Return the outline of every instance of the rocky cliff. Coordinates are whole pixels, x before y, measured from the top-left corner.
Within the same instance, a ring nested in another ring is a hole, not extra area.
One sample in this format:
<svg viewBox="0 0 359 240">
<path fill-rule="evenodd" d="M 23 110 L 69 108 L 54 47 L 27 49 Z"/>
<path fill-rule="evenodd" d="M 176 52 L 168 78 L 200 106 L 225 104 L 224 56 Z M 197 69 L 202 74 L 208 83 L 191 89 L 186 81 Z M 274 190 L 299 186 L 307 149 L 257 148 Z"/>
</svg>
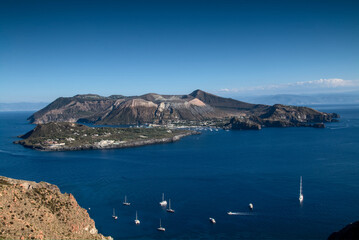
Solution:
<svg viewBox="0 0 359 240">
<path fill-rule="evenodd" d="M 86 210 L 80 207 L 72 194 L 62 194 L 57 186 L 43 182 L 38 183 L 29 181 L 18 180 L 0 176 L 0 239 L 104 239 L 113 239 L 110 237 L 105 237 L 97 232 L 94 221 L 89 216 Z"/>
<path fill-rule="evenodd" d="M 270 106 L 266 105 L 245 103 L 234 99 L 220 97 L 200 90 L 198 90 L 186 95 L 161 95 L 153 93 L 137 96 L 126 97 L 121 95 L 116 95 L 108 97 L 104 97 L 96 95 L 78 95 L 68 98 L 59 98 L 43 109 L 33 114 L 29 119 L 32 123 L 65 122 L 89 122 L 99 124 L 113 125 L 124 124 L 141 124 L 148 123 L 165 124 L 177 122 L 181 122 L 200 123 L 204 121 L 222 121 L 226 118 L 227 124 L 233 116 L 237 119 L 246 119 L 245 122 L 251 125 L 258 124 L 262 126 L 271 127 L 299 126 L 304 123 L 331 122 L 335 118 L 340 116 L 333 114 L 323 113 L 310 108 L 279 105 Z"/>
<path fill-rule="evenodd" d="M 342 229 L 337 232 L 332 233 L 328 238 L 328 240 L 358 240 L 359 238 L 359 221 L 358 221 L 348 225 Z"/>
</svg>

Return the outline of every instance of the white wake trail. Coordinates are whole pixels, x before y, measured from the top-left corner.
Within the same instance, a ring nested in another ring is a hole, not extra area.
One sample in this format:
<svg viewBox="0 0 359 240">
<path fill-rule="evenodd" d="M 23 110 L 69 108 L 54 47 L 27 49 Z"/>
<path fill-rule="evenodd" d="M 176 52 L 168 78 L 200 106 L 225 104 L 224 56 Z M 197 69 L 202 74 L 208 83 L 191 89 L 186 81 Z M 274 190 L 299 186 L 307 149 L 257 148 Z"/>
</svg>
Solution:
<svg viewBox="0 0 359 240">
<path fill-rule="evenodd" d="M 229 212 L 226 214 L 231 215 L 239 215 L 243 216 L 254 215 L 253 213 L 247 212 Z"/>
</svg>

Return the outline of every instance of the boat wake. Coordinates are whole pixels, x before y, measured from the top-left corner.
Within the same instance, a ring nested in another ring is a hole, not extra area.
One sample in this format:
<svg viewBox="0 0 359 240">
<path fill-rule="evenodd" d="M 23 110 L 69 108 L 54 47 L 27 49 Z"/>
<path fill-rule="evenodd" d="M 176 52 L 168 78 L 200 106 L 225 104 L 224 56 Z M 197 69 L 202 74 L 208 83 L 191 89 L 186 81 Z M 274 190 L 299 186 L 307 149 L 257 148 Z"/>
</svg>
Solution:
<svg viewBox="0 0 359 240">
<path fill-rule="evenodd" d="M 345 129 L 351 127 L 352 124 L 350 124 L 347 122 L 343 122 L 343 123 L 337 126 L 328 126 L 328 129 L 334 130 L 341 129 Z"/>
<path fill-rule="evenodd" d="M 253 213 L 247 212 L 227 212 L 228 215 L 237 215 L 244 216 L 255 215 Z"/>
<path fill-rule="evenodd" d="M 342 127 L 329 127 L 330 130 L 334 130 L 343 129 L 349 128 L 349 126 L 344 126 Z"/>
<path fill-rule="evenodd" d="M 8 151 L 2 150 L 0 148 L 0 153 L 3 153 L 9 155 L 16 156 L 20 156 L 23 154 L 19 154 Z"/>
</svg>

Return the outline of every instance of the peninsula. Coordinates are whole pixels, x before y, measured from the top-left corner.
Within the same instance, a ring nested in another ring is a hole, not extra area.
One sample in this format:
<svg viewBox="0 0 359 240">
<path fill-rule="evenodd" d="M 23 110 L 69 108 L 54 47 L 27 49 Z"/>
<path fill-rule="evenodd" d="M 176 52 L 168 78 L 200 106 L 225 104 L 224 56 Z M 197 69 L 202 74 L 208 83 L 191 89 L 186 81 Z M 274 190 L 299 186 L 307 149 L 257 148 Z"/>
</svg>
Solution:
<svg viewBox="0 0 359 240">
<path fill-rule="evenodd" d="M 191 93 L 184 95 L 163 95 L 152 93 L 139 96 L 130 96 L 114 95 L 107 97 L 92 94 L 82 95 L 77 95 L 73 97 L 61 97 L 57 99 L 44 108 L 30 116 L 28 119 L 31 123 L 40 124 L 52 122 L 69 122 L 90 123 L 102 125 L 141 124 L 147 124 L 185 126 L 211 126 L 222 127 L 228 129 L 260 129 L 264 127 L 324 127 L 323 123 L 337 121 L 339 114 L 322 112 L 306 107 L 289 106 L 277 104 L 272 106 L 268 105 L 248 103 L 229 98 L 225 98 L 199 90 L 196 90 Z"/>
<path fill-rule="evenodd" d="M 44 124 L 39 124 L 31 131 L 19 137 L 24 138 L 13 143 L 24 145 L 23 146 L 38 150 L 51 151 L 67 151 L 93 149 L 103 149 L 120 148 L 133 147 L 153 144 L 166 143 L 177 141 L 183 137 L 195 134 L 199 134 L 198 132 L 181 129 L 168 129 L 160 127 L 152 128 L 130 128 L 108 127 L 91 127 L 76 123 L 62 122 L 52 122 Z"/>
<path fill-rule="evenodd" d="M 112 240 L 112 237 L 105 237 L 99 233 L 95 226 L 95 222 L 91 219 L 87 211 L 80 207 L 72 194 L 62 194 L 57 186 L 44 182 L 36 183 L 36 182 L 13 179 L 0 176 L 0 210 L 1 214 L 0 223 L 0 239 L 89 239 Z"/>
</svg>

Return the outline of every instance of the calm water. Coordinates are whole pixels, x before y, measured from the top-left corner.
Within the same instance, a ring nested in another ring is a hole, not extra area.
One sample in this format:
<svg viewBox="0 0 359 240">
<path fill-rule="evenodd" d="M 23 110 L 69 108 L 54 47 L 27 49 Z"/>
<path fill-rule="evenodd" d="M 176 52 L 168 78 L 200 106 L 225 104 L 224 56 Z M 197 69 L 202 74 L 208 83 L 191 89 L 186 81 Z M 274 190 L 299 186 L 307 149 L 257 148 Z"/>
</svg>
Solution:
<svg viewBox="0 0 359 240">
<path fill-rule="evenodd" d="M 97 227 L 102 234 L 112 236 L 116 239 L 210 239 L 326 239 L 330 233 L 359 218 L 359 106 L 332 106 L 320 107 L 326 111 L 342 114 L 341 122 L 328 124 L 326 129 L 301 128 L 265 129 L 261 131 L 222 131 L 216 132 L 204 131 L 202 135 L 188 137 L 174 144 L 158 145 L 127 149 L 68 152 L 37 152 L 12 143 L 17 136 L 33 128 L 25 119 L 32 113 L 24 112 L 0 113 L 0 175 L 27 180 L 45 181 L 58 185 L 63 192 L 72 192 L 82 207 L 91 208 L 90 215 L 96 222 Z M 176 214 L 169 214 L 158 205 L 163 191 L 172 201 L 172 207 L 176 210 Z M 255 206 L 252 214 L 240 216 L 227 216 L 226 211 L 248 212 L 247 206 L 251 201 Z M 298 200 L 299 179 L 302 174 L 303 180 L 304 203 L 301 207 Z M 167 232 L 156 232 L 160 217 Z M 133 222 L 136 209 L 142 224 L 136 227 Z M 125 193 L 131 203 L 130 207 L 122 206 Z M 120 218 L 116 221 L 111 218 L 113 206 Z M 217 224 L 213 225 L 208 222 L 209 217 L 216 218 Z"/>
</svg>

